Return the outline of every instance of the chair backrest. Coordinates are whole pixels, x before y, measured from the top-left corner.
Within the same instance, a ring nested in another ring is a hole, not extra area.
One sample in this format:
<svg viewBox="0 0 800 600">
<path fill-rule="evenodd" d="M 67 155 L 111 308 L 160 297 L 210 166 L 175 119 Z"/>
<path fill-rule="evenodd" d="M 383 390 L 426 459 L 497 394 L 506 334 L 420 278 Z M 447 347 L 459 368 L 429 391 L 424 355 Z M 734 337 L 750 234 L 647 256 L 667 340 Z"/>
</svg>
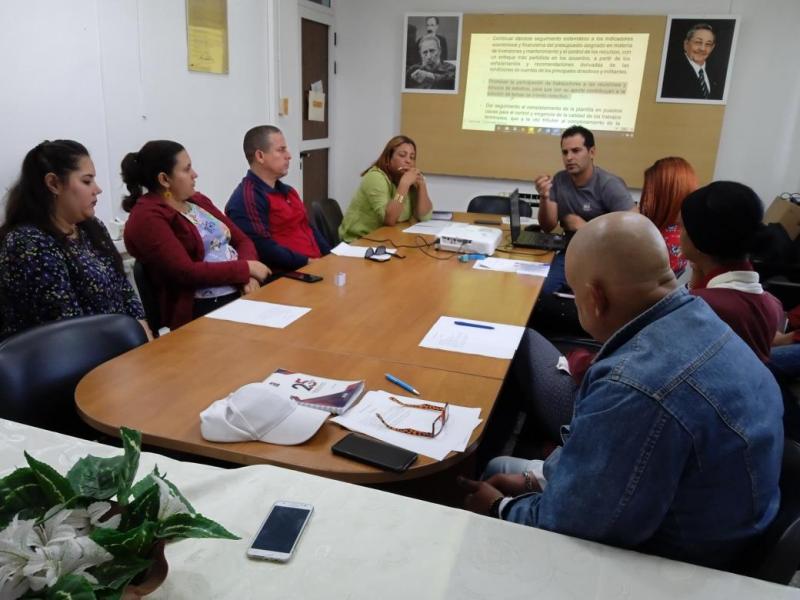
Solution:
<svg viewBox="0 0 800 600">
<path fill-rule="evenodd" d="M 147 341 L 146 334 L 138 321 L 127 315 L 113 314 L 78 317 L 49 323 L 18 333 L 0 343 L 0 417 L 72 435 L 87 436 L 92 430 L 79 419 L 74 402 L 74 391 L 81 378 L 98 365 Z"/>
<path fill-rule="evenodd" d="M 487 195 L 481 195 L 473 198 L 469 203 L 467 208 L 467 212 L 473 212 L 495 214 L 508 216 L 510 212 L 509 207 L 509 197 L 505 196 Z M 519 201 L 520 217 L 532 217 L 532 211 L 530 203 Z"/>
<path fill-rule="evenodd" d="M 770 526 L 748 555 L 752 558 L 742 571 L 749 576 L 785 585 L 789 583 L 800 566 L 800 443 L 787 438 L 784 444 L 784 451 L 780 484 L 781 492 L 781 501 L 778 513 Z"/>
<path fill-rule="evenodd" d="M 162 325 L 159 300 L 156 288 L 148 274 L 146 269 L 142 263 L 136 260 L 133 267 L 133 274 L 136 285 L 145 313 L 146 319 L 154 337 L 158 337 L 158 332 Z"/>
<path fill-rule="evenodd" d="M 343 216 L 341 209 L 338 203 L 335 199 L 330 198 L 323 200 L 313 200 L 311 203 L 312 220 L 316 228 L 321 232 L 332 247 L 337 245 L 341 242 L 338 232 Z"/>
</svg>

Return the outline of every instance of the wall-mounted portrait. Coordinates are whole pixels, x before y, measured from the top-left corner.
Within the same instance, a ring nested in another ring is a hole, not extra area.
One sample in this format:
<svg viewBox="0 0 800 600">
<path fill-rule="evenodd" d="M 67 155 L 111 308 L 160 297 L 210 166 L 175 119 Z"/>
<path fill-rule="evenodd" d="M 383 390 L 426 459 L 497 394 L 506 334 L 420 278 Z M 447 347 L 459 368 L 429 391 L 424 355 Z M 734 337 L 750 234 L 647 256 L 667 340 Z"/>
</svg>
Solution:
<svg viewBox="0 0 800 600">
<path fill-rule="evenodd" d="M 725 104 L 732 70 L 735 44 L 738 33 L 738 17 L 670 16 L 667 23 L 660 75 L 657 102 Z"/>
<path fill-rule="evenodd" d="M 461 30 L 461 13 L 421 13 L 419 14 L 407 14 L 405 18 L 405 44 L 402 91 L 418 93 L 457 93 L 458 88 Z"/>
</svg>

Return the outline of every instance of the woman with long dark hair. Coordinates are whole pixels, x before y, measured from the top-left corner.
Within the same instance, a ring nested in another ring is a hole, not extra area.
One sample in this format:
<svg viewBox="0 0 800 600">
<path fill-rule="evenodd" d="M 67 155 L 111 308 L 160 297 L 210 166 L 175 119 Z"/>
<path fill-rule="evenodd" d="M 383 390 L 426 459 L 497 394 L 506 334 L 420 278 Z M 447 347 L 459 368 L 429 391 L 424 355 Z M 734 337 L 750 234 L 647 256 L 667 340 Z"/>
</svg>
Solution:
<svg viewBox="0 0 800 600">
<path fill-rule="evenodd" d="M 390 226 L 400 222 L 407 221 L 413 216 L 420 220 L 429 220 L 432 213 L 432 204 L 429 197 L 424 176 L 416 166 L 416 144 L 410 137 L 399 135 L 389 140 L 378 159 L 363 173 L 359 187 L 354 196 L 339 228 L 339 233 L 342 240 L 348 243 L 384 225 Z"/>
<path fill-rule="evenodd" d="M 259 261 L 252 241 L 205 196 L 195 191 L 196 173 L 192 166 L 190 156 L 181 144 L 167 140 L 148 141 L 139 151 L 127 154 L 121 163 L 122 177 L 130 194 L 121 203 L 130 214 L 124 233 L 125 245 L 131 255 L 141 261 L 158 290 L 161 312 L 166 326 L 174 329 L 237 298 L 242 294 L 256 290 L 271 272 Z"/>
<path fill-rule="evenodd" d="M 8 192 L 5 221 L 0 229 L 0 335 L 10 335 L 39 324 L 75 316 L 118 313 L 130 315 L 139 320 L 149 335 L 141 303 L 124 273 L 121 259 L 104 225 L 94 216 L 97 197 L 102 191 L 96 182 L 94 165 L 85 146 L 71 140 L 43 141 L 28 152 L 23 161 L 20 177 Z"/>
</svg>

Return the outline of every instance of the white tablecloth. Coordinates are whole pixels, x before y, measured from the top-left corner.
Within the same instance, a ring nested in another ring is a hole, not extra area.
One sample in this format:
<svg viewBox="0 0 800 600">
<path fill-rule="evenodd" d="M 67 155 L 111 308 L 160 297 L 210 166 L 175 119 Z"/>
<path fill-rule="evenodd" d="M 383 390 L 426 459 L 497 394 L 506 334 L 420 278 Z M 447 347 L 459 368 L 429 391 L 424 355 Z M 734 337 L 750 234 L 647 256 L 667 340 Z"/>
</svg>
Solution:
<svg viewBox="0 0 800 600">
<path fill-rule="evenodd" d="M 183 599 L 221 598 L 286 600 L 291 599 L 478 599 L 671 599 L 799 598 L 800 590 L 631 552 L 479 516 L 463 511 L 271 466 L 252 466 L 229 470 L 169 459 L 156 454 L 142 453 L 139 478 L 157 464 L 201 512 L 242 537 L 241 541 L 189 539 L 167 546 L 170 569 L 166 582 L 148 598 Z M 100 456 L 116 455 L 119 450 L 0 419 L 0 477 L 25 464 L 23 449 L 64 473 L 80 457 L 90 453 Z M 316 509 L 290 563 L 279 564 L 247 559 L 245 553 L 251 537 L 275 500 L 292 500 L 312 503 Z"/>
</svg>

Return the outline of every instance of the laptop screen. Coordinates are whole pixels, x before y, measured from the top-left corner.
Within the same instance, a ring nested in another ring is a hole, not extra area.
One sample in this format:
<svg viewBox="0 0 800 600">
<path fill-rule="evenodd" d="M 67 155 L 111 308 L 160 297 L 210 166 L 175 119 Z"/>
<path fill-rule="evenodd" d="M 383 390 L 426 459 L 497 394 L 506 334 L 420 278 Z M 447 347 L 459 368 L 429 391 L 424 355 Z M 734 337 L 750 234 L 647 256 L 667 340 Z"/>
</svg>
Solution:
<svg viewBox="0 0 800 600">
<path fill-rule="evenodd" d="M 519 189 L 517 188 L 512 193 L 509 198 L 510 212 L 510 221 L 509 219 L 511 237 L 512 243 L 519 236 L 521 228 L 520 223 L 519 194 Z"/>
</svg>

